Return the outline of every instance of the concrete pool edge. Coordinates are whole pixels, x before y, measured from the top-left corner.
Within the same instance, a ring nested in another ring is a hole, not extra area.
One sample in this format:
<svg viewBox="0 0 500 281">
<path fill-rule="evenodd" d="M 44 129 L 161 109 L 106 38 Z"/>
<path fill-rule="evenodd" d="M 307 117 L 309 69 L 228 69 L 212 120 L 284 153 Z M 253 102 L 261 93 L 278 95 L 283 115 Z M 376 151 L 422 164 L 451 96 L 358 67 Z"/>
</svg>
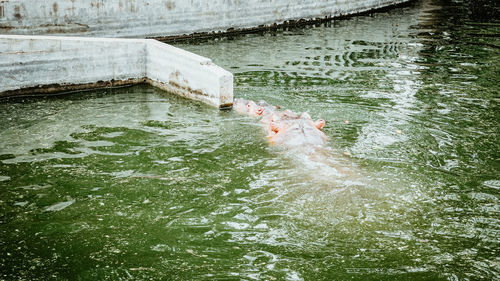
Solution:
<svg viewBox="0 0 500 281">
<path fill-rule="evenodd" d="M 210 59 L 183 50 L 152 39 L 129 39 L 47 36 L 7 35 L 0 35 L 0 93 L 0 97 L 47 94 L 71 91 L 145 83 L 190 99 L 200 101 L 219 108 L 231 107 L 233 98 L 233 74 L 212 63 Z"/>
<path fill-rule="evenodd" d="M 414 0 L 352 0 L 348 1 L 328 0 L 306 0 L 300 1 L 280 0 L 214 1 L 200 0 L 196 1 L 168 0 L 95 1 L 89 0 L 73 1 L 54 0 L 50 2 L 34 4 L 32 0 L 22 0 L 10 1 L 0 1 L 0 33 L 7 34 L 34 35 L 50 34 L 55 35 L 140 38 L 163 38 L 204 34 L 215 34 L 266 28 L 282 25 L 292 25 L 303 22 L 335 18 L 363 13 L 410 2 Z"/>
<path fill-rule="evenodd" d="M 272 32 L 277 30 L 297 27 L 312 26 L 327 23 L 336 20 L 344 20 L 358 16 L 369 15 L 375 13 L 382 12 L 401 7 L 407 7 L 417 0 L 400 0 L 386 3 L 382 3 L 378 6 L 368 7 L 359 10 L 355 10 L 344 13 L 339 12 L 334 14 L 322 15 L 296 19 L 289 19 L 265 24 L 261 24 L 254 26 L 232 27 L 226 29 L 206 31 L 171 35 L 163 35 L 147 36 L 144 38 L 153 39 L 166 43 L 187 42 L 197 42 L 201 40 L 241 36 L 247 34 L 252 34 L 266 32 Z"/>
</svg>

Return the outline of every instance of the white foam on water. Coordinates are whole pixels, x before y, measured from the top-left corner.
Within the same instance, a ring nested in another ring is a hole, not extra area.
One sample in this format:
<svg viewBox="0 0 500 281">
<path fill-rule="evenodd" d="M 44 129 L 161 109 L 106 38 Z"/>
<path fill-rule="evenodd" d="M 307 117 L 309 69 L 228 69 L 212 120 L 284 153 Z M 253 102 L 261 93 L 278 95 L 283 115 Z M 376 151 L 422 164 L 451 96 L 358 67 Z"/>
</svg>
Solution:
<svg viewBox="0 0 500 281">
<path fill-rule="evenodd" d="M 76 200 L 73 199 L 73 200 L 62 202 L 57 203 L 46 208 L 45 207 L 45 211 L 59 211 L 64 209 L 73 204 Z"/>
<path fill-rule="evenodd" d="M 11 177 L 7 176 L 0 176 L 0 183 L 2 181 L 6 181 L 11 179 Z"/>
</svg>

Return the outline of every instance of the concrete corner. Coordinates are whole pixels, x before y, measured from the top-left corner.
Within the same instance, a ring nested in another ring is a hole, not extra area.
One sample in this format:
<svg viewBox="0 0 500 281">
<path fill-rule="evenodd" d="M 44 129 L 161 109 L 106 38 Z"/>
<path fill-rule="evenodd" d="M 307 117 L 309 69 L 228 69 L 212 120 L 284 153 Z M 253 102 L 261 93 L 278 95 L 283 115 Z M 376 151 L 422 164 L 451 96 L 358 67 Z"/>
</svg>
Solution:
<svg viewBox="0 0 500 281">
<path fill-rule="evenodd" d="M 231 73 L 213 64 L 211 60 L 169 45 L 150 39 L 130 39 L 42 36 L 0 35 L 0 97 L 23 95 L 48 94 L 56 92 L 142 83 L 147 83 L 170 92 L 220 108 L 230 106 L 233 98 L 233 77 Z"/>
</svg>

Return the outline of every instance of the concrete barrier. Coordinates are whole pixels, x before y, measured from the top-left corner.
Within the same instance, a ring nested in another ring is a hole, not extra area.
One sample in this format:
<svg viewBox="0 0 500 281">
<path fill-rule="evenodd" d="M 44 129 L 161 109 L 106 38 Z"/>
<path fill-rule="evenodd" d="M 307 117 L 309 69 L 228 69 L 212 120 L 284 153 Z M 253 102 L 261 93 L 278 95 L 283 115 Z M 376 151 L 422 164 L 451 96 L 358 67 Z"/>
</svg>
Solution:
<svg viewBox="0 0 500 281">
<path fill-rule="evenodd" d="M 0 34 L 58 34 L 84 36 L 117 37 L 152 37 L 157 38 L 204 32 L 215 32 L 256 28 L 302 20 L 311 20 L 319 18 L 328 18 L 358 13 L 411 1 L 409 0 L 257 0 L 132 0 L 116 0 L 112 1 L 96 0 L 36 0 L 0 0 Z"/>
<path fill-rule="evenodd" d="M 57 92 L 141 83 L 147 83 L 171 92 L 221 108 L 231 106 L 233 98 L 233 77 L 231 73 L 213 64 L 211 60 L 151 39 L 122 39 L 42 36 L 0 35 L 0 97 L 19 95 L 45 94 Z"/>
</svg>

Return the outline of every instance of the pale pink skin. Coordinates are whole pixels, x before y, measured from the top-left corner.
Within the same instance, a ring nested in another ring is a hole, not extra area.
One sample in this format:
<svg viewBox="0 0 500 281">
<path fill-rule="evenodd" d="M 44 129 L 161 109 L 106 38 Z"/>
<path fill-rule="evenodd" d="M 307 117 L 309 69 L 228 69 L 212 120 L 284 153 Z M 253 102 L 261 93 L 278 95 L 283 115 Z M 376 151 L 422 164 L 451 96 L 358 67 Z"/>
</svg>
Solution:
<svg viewBox="0 0 500 281">
<path fill-rule="evenodd" d="M 239 98 L 240 99 L 235 99 L 233 103 L 233 108 L 236 112 L 248 115 L 255 117 L 263 115 L 264 109 L 262 106 L 258 106 L 255 102 Z"/>
<path fill-rule="evenodd" d="M 268 124 L 273 121 L 276 121 L 286 119 L 291 119 L 299 117 L 294 113 L 292 111 L 288 110 L 281 111 L 273 110 L 274 111 L 269 111 L 268 114 L 264 114 L 262 120 L 261 118 L 261 122 L 267 125 Z"/>
<path fill-rule="evenodd" d="M 314 123 L 317 129 L 318 128 L 320 131 L 326 124 L 325 120 L 321 119 L 318 120 L 314 122 Z"/>
<path fill-rule="evenodd" d="M 268 135 L 267 140 L 272 144 L 279 144 L 288 146 L 313 145 L 322 145 L 326 142 L 327 138 L 325 134 L 321 130 L 325 125 L 325 121 L 321 119 L 315 122 L 312 119 L 307 113 L 304 113 L 299 116 L 293 115 L 288 112 L 280 116 L 276 114 L 269 118 L 269 122 L 266 127 Z"/>
<path fill-rule="evenodd" d="M 283 128 L 277 132 L 273 135 L 268 137 L 268 141 L 272 144 L 276 144 L 294 147 L 298 146 L 309 145 L 324 145 L 327 139 L 325 134 L 314 126 L 300 120 L 301 121 L 294 122 Z"/>
<path fill-rule="evenodd" d="M 310 115 L 305 112 L 298 116 L 290 110 L 278 111 L 280 107 L 270 105 L 263 101 L 255 102 L 239 98 L 234 100 L 233 105 L 233 109 L 238 112 L 247 115 L 255 117 L 262 117 L 261 122 L 264 123 L 267 133 L 267 140 L 272 144 L 279 144 L 288 146 L 313 145 L 322 145 L 326 142 L 327 138 L 325 134 L 320 130 L 326 125 L 323 119 L 313 121 Z"/>
<path fill-rule="evenodd" d="M 247 113 L 246 102 L 248 102 L 240 98 L 237 99 L 234 99 L 233 104 L 233 110 L 239 113 L 245 114 Z"/>
<path fill-rule="evenodd" d="M 266 116 L 274 113 L 277 112 L 277 109 L 280 109 L 280 106 L 275 106 L 271 105 L 266 102 L 262 100 L 258 102 L 257 105 L 262 107 L 264 109 L 263 112 L 262 116 Z"/>
</svg>

